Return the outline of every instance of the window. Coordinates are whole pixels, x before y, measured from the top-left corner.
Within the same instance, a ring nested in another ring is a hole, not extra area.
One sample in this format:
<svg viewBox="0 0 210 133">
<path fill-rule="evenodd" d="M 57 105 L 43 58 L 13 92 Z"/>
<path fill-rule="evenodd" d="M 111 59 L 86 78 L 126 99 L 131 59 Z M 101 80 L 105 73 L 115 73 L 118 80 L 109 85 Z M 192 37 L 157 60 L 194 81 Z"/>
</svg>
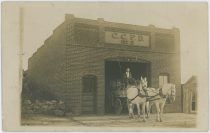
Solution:
<svg viewBox="0 0 210 133">
<path fill-rule="evenodd" d="M 86 75 L 82 78 L 83 86 L 83 92 L 94 92 L 96 88 L 96 76 L 92 75 Z"/>
<path fill-rule="evenodd" d="M 159 87 L 162 87 L 163 85 L 164 84 L 169 83 L 169 74 L 160 74 L 159 77 Z"/>
</svg>

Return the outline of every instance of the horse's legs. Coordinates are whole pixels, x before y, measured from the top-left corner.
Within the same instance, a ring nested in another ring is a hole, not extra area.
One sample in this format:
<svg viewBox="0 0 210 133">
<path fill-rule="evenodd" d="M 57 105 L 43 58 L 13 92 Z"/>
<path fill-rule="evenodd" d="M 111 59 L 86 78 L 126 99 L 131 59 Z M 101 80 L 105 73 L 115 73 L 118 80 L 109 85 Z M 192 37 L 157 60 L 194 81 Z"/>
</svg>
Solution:
<svg viewBox="0 0 210 133">
<path fill-rule="evenodd" d="M 133 109 L 133 104 L 132 103 L 128 103 L 128 106 L 129 118 L 134 118 Z"/>
<path fill-rule="evenodd" d="M 146 122 L 145 115 L 145 111 L 146 103 L 143 103 L 142 106 L 142 111 L 143 117 L 143 121 Z"/>
<path fill-rule="evenodd" d="M 157 119 L 156 119 L 159 123 L 160 119 L 160 115 L 159 117 L 160 114 L 160 111 L 159 102 L 157 102 L 155 103 L 157 114 Z"/>
<path fill-rule="evenodd" d="M 148 106 L 149 109 L 148 112 L 150 118 L 151 108 L 153 104 L 154 103 L 149 103 Z"/>
<path fill-rule="evenodd" d="M 138 113 L 138 118 L 140 118 L 140 112 L 141 114 L 140 109 L 140 104 L 138 103 L 136 104 Z"/>
<path fill-rule="evenodd" d="M 131 107 L 132 113 L 131 112 L 132 118 L 136 118 L 134 116 L 134 105 L 136 104 L 133 104 L 131 105 L 132 109 Z"/>
<path fill-rule="evenodd" d="M 160 122 L 162 122 L 163 108 L 164 110 L 165 100 L 162 104 L 161 102 L 160 113 Z"/>
<path fill-rule="evenodd" d="M 134 118 L 133 109 L 133 105 L 127 98 L 127 102 L 128 112 L 129 118 Z"/>
<path fill-rule="evenodd" d="M 150 114 L 150 103 L 148 102 L 146 102 L 146 109 L 147 113 L 146 111 L 147 115 L 147 118 L 149 118 Z"/>
<path fill-rule="evenodd" d="M 130 105 L 129 107 L 130 104 L 128 102 L 127 100 L 127 103 L 128 113 L 129 119 L 130 117 Z"/>
</svg>

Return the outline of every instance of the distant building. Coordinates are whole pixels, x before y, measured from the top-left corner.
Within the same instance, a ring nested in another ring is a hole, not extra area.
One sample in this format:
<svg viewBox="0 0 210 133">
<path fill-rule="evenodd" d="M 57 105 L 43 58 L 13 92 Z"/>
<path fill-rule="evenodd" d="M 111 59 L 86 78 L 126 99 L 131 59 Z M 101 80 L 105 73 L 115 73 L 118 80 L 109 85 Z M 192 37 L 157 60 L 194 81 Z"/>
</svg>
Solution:
<svg viewBox="0 0 210 133">
<path fill-rule="evenodd" d="M 158 87 L 165 83 L 170 82 L 175 84 L 177 89 L 176 94 L 176 101 L 172 104 L 166 104 L 165 112 L 181 112 L 182 105 L 181 100 L 181 82 L 180 59 L 180 43 L 179 30 L 176 28 L 169 29 L 157 28 L 153 25 L 145 26 L 141 26 L 119 23 L 107 22 L 100 18 L 96 20 L 77 18 L 72 15 L 66 14 L 65 21 L 54 30 L 52 35 L 45 41 L 43 46 L 38 49 L 29 60 L 28 69 L 28 76 L 30 81 L 30 85 L 34 90 L 39 89 L 46 90 L 51 95 L 48 97 L 55 97 L 62 100 L 66 103 L 66 107 L 74 113 L 81 114 L 87 113 L 100 114 L 106 114 L 114 112 L 111 103 L 111 92 L 110 87 L 111 82 L 121 78 L 127 67 L 130 68 L 133 78 L 140 79 L 140 76 L 146 76 L 151 87 Z"/>
<path fill-rule="evenodd" d="M 182 87 L 183 96 L 182 100 L 183 98 L 183 112 L 186 113 L 195 113 L 197 110 L 197 80 L 195 76 L 192 76 Z"/>
</svg>

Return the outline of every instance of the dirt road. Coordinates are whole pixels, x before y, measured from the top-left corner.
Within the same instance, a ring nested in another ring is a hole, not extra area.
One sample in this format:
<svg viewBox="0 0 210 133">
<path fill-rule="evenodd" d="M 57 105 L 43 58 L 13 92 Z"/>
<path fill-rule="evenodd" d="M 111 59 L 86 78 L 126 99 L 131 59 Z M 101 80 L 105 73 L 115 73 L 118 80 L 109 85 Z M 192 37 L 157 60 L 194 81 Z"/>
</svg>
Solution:
<svg viewBox="0 0 210 133">
<path fill-rule="evenodd" d="M 150 118 L 145 122 L 142 121 L 142 119 L 129 119 L 127 115 L 115 116 L 106 115 L 102 116 L 87 116 L 67 117 L 58 117 L 46 116 L 36 115 L 24 117 L 22 120 L 22 125 L 53 125 L 72 126 L 79 126 L 92 127 L 99 126 L 120 127 L 164 127 L 177 128 L 175 127 L 186 128 L 195 127 L 196 123 L 196 114 L 173 113 L 172 113 L 168 113 L 163 115 L 163 122 L 156 122 L 155 117 L 156 119 L 155 114 L 152 114 Z"/>
</svg>

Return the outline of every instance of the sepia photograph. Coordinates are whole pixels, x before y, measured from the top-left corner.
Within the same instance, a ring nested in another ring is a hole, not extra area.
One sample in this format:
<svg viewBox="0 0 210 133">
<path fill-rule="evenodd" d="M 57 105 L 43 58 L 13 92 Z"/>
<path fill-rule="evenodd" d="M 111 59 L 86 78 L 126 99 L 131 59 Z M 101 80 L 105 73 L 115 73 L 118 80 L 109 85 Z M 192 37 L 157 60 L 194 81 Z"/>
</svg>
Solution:
<svg viewBox="0 0 210 133">
<path fill-rule="evenodd" d="M 208 131 L 209 106 L 208 73 L 208 2 L 130 2 L 126 1 L 110 2 L 93 1 L 89 2 L 57 2 L 2 2 L 2 79 L 3 89 L 2 93 L 3 130 L 8 131 Z"/>
</svg>

